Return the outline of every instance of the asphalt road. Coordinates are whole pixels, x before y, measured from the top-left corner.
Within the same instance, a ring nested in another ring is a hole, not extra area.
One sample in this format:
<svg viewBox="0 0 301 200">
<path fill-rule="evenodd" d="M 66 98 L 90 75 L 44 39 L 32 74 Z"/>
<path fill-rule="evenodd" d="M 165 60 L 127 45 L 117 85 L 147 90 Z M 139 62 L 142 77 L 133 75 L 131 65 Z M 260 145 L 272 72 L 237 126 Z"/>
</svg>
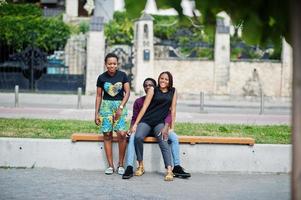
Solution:
<svg viewBox="0 0 301 200">
<path fill-rule="evenodd" d="M 163 200 L 165 199 L 180 200 L 184 199 L 191 200 L 197 199 L 212 200 L 290 200 L 290 179 L 288 174 L 192 174 L 192 177 L 188 179 L 180 179 L 176 178 L 171 182 L 165 182 L 161 173 L 146 173 L 141 177 L 134 177 L 128 180 L 123 180 L 120 175 L 115 174 L 110 176 L 106 175 L 101 171 L 58 170 L 57 170 L 45 169 L 0 169 L 0 200 L 9 200 L 13 199 L 20 200 L 44 200 L 55 199 L 66 200 L 99 199 L 104 200 L 129 199 L 146 200 L 157 199 Z"/>
</svg>

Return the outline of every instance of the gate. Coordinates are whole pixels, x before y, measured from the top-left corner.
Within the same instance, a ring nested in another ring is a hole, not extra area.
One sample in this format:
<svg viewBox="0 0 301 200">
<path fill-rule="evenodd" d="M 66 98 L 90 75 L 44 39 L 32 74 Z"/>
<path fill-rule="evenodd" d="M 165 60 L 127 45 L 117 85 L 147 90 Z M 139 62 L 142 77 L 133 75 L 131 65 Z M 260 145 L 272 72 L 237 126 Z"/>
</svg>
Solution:
<svg viewBox="0 0 301 200">
<path fill-rule="evenodd" d="M 120 65 L 120 70 L 125 72 L 127 74 L 130 84 L 131 89 L 132 89 L 133 73 L 132 69 L 134 65 L 133 64 L 133 47 L 130 45 L 115 45 L 113 46 L 107 46 L 106 49 L 106 54 L 112 52 L 110 53 L 114 53 L 118 56 Z"/>
</svg>

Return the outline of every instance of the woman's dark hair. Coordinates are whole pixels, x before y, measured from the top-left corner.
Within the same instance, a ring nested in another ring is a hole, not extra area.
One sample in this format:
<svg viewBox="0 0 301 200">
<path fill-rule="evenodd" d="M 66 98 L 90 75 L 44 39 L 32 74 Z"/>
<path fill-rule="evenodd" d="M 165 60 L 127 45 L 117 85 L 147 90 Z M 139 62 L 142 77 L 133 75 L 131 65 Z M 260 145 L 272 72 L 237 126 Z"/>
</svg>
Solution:
<svg viewBox="0 0 301 200">
<path fill-rule="evenodd" d="M 155 80 L 151 78 L 146 78 L 143 83 L 143 87 L 146 81 L 150 81 L 154 84 L 155 88 L 157 84 Z"/>
<path fill-rule="evenodd" d="M 118 56 L 116 54 L 112 53 L 108 53 L 105 58 L 104 60 L 105 62 L 106 63 L 108 59 L 109 58 L 113 57 L 117 59 L 117 63 L 118 61 Z"/>
<path fill-rule="evenodd" d="M 158 87 L 160 87 L 159 82 L 161 75 L 166 74 L 168 75 L 169 80 L 169 84 L 168 89 L 174 88 L 173 87 L 173 78 L 172 74 L 168 71 L 165 71 L 161 73 L 158 78 Z"/>
</svg>

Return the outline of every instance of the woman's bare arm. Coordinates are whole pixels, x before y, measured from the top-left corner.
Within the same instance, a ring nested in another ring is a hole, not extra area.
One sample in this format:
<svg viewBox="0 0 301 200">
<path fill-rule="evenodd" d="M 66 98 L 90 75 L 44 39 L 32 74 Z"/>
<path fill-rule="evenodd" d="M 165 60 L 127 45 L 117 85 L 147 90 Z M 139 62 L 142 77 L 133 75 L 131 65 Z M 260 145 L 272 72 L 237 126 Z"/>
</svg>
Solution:
<svg viewBox="0 0 301 200">
<path fill-rule="evenodd" d="M 124 96 L 120 105 L 120 106 L 124 107 L 128 100 L 130 95 L 130 86 L 128 82 L 126 83 L 124 83 Z M 122 112 L 122 109 L 119 107 L 116 112 L 115 117 L 114 115 L 114 120 L 118 120 Z"/>
<path fill-rule="evenodd" d="M 98 115 L 100 107 L 100 105 L 102 101 L 102 89 L 101 87 L 97 87 L 96 95 L 95 106 L 95 124 L 98 125 L 100 124 L 100 119 L 99 121 Z"/>
<path fill-rule="evenodd" d="M 174 95 L 172 101 L 171 110 L 171 114 L 172 118 L 170 128 L 173 129 L 174 129 L 175 125 L 176 113 L 177 97 L 177 93 L 175 89 Z"/>
<path fill-rule="evenodd" d="M 135 121 L 135 122 L 132 127 L 131 132 L 136 132 L 136 128 L 138 124 L 142 118 L 146 111 L 153 97 L 154 93 L 154 88 L 152 87 L 148 89 L 143 105 Z"/>
</svg>

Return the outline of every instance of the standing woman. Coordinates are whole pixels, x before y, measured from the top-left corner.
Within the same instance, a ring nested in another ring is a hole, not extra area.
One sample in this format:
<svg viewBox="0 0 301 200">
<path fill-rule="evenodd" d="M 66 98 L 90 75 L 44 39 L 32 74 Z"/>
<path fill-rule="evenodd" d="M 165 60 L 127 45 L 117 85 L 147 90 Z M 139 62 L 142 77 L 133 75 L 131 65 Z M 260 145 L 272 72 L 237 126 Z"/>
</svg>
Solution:
<svg viewBox="0 0 301 200">
<path fill-rule="evenodd" d="M 165 166 L 166 170 L 166 174 L 164 178 L 165 181 L 172 181 L 173 179 L 172 167 L 171 158 L 171 154 L 169 146 L 167 142 L 168 137 L 169 127 L 174 128 L 175 119 L 176 111 L 176 105 L 177 97 L 175 88 L 173 86 L 173 78 L 170 72 L 166 71 L 160 74 L 158 80 L 159 86 L 154 88 L 149 88 L 143 105 L 138 115 L 134 124 L 131 129 L 131 133 L 135 132 L 135 149 L 139 166 L 138 167 L 135 173 L 136 176 L 140 176 L 144 174 L 143 153 L 143 145 L 144 139 L 152 129 L 158 141 L 164 161 Z M 165 123 L 165 119 L 168 114 L 171 110 L 172 121 L 171 119 L 171 124 Z"/>
<path fill-rule="evenodd" d="M 127 141 L 126 140 L 126 133 L 127 127 L 126 122 L 127 110 L 125 106 L 129 98 L 130 92 L 130 88 L 128 79 L 125 73 L 117 69 L 118 63 L 118 56 L 112 53 L 108 53 L 105 58 L 105 65 L 108 70 L 99 76 L 97 82 L 97 88 L 95 106 L 95 121 L 96 125 L 100 125 L 100 132 L 104 134 L 104 146 L 107 159 L 109 166 L 104 173 L 109 175 L 114 173 L 114 168 L 112 151 L 112 147 L 113 131 L 116 131 L 118 139 L 119 153 L 119 161 L 117 170 L 118 174 L 123 174 L 124 170 L 123 165 Z"/>
</svg>

